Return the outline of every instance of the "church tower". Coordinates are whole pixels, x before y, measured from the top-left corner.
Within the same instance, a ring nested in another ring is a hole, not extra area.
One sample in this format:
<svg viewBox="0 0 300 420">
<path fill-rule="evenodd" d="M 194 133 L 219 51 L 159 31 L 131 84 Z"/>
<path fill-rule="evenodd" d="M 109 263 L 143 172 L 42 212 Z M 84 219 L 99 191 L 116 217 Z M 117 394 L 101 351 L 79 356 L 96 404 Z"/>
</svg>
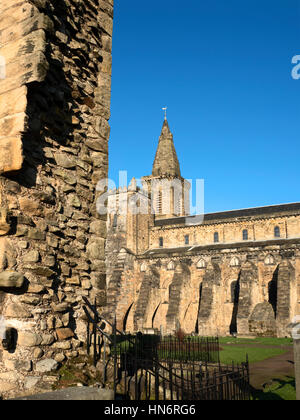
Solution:
<svg viewBox="0 0 300 420">
<path fill-rule="evenodd" d="M 181 176 L 180 166 L 173 140 L 173 135 L 171 131 L 166 116 L 163 124 L 153 165 L 152 175 L 141 178 L 144 184 L 144 189 L 147 189 L 151 196 L 152 210 L 156 219 L 163 218 L 170 218 L 189 215 L 190 207 L 189 199 L 190 183 Z"/>
</svg>

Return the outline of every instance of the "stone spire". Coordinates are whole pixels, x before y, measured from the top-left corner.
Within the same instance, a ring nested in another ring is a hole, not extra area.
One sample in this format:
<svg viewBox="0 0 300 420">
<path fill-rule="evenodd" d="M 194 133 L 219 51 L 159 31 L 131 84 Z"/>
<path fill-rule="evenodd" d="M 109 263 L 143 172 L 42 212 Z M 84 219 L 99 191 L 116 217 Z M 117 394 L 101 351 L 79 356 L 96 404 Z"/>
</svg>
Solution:
<svg viewBox="0 0 300 420">
<path fill-rule="evenodd" d="M 173 140 L 173 136 L 171 132 L 168 124 L 167 119 L 165 119 L 163 125 L 155 158 L 152 172 L 152 176 L 169 176 L 181 178 L 181 174 L 180 167 Z"/>
</svg>

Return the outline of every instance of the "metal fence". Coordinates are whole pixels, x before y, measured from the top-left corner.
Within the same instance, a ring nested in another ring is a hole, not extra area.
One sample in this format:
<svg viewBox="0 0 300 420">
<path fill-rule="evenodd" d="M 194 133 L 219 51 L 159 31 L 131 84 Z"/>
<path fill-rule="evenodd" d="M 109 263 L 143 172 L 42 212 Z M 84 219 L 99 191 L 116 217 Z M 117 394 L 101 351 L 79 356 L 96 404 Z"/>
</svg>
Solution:
<svg viewBox="0 0 300 420">
<path fill-rule="evenodd" d="M 88 301 L 84 298 L 86 304 L 84 308 L 88 321 L 87 349 L 89 354 L 93 351 L 94 366 L 100 359 L 103 367 L 103 381 L 106 382 L 108 366 L 112 372 L 111 379 L 116 397 L 118 393 L 125 398 L 140 400 L 244 400 L 250 399 L 249 370 L 248 360 L 240 365 L 225 366 L 220 364 L 218 338 L 186 337 L 182 339 L 175 337 L 162 337 L 158 335 L 144 335 L 140 333 L 133 335 L 126 335 L 117 329 L 116 320 L 112 323 L 104 319 Z M 111 328 L 112 334 L 106 333 L 107 325 Z M 109 352 L 105 350 L 109 345 Z"/>
<path fill-rule="evenodd" d="M 194 361 L 205 362 L 219 362 L 219 341 L 217 337 L 185 337 L 183 340 L 173 336 L 147 335 L 139 333 L 135 335 L 118 335 L 116 341 L 116 348 L 112 348 L 112 353 L 116 351 L 118 355 L 126 353 L 131 354 L 136 350 L 139 359 L 157 359 L 161 362 L 180 362 L 185 363 Z"/>
<path fill-rule="evenodd" d="M 129 371 L 122 369 L 122 374 L 119 378 L 119 385 L 126 397 L 135 400 L 163 400 L 178 401 L 201 400 L 250 400 L 249 374 L 249 366 L 247 362 L 240 365 L 223 366 L 219 364 L 213 365 L 207 363 L 201 364 L 193 362 L 188 365 L 170 363 L 166 365 L 162 365 L 157 361 L 149 361 L 134 359 L 135 366 L 130 365 Z"/>
</svg>

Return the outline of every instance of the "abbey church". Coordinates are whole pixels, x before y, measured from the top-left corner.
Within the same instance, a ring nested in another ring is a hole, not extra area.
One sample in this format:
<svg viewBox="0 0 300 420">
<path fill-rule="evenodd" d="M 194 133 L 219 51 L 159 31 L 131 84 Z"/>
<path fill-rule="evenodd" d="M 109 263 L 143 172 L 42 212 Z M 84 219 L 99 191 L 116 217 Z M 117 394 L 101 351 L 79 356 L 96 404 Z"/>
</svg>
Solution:
<svg viewBox="0 0 300 420">
<path fill-rule="evenodd" d="M 171 131 L 165 118 L 161 133 L 151 175 L 142 178 L 143 188 L 138 187 L 133 179 L 129 187 L 110 191 L 108 202 L 108 235 L 106 251 L 107 261 L 107 310 L 111 318 L 116 314 L 119 329 L 129 332 L 141 332 L 159 331 L 164 334 L 171 334 L 180 328 L 186 332 L 207 336 L 214 335 L 275 336 L 280 337 L 289 336 L 291 323 L 299 312 L 300 290 L 300 203 L 286 204 L 206 214 L 202 217 L 190 216 L 189 199 L 190 184 L 182 177 Z"/>
</svg>

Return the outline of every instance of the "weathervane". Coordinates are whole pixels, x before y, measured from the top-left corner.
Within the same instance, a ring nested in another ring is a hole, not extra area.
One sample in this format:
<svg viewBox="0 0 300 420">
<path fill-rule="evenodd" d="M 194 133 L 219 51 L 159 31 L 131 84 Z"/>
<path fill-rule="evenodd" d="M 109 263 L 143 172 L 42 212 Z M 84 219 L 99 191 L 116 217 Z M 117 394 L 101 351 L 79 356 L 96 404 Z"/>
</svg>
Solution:
<svg viewBox="0 0 300 420">
<path fill-rule="evenodd" d="M 165 112 L 165 120 L 167 120 L 167 109 L 169 108 L 165 107 L 161 109 Z"/>
</svg>

